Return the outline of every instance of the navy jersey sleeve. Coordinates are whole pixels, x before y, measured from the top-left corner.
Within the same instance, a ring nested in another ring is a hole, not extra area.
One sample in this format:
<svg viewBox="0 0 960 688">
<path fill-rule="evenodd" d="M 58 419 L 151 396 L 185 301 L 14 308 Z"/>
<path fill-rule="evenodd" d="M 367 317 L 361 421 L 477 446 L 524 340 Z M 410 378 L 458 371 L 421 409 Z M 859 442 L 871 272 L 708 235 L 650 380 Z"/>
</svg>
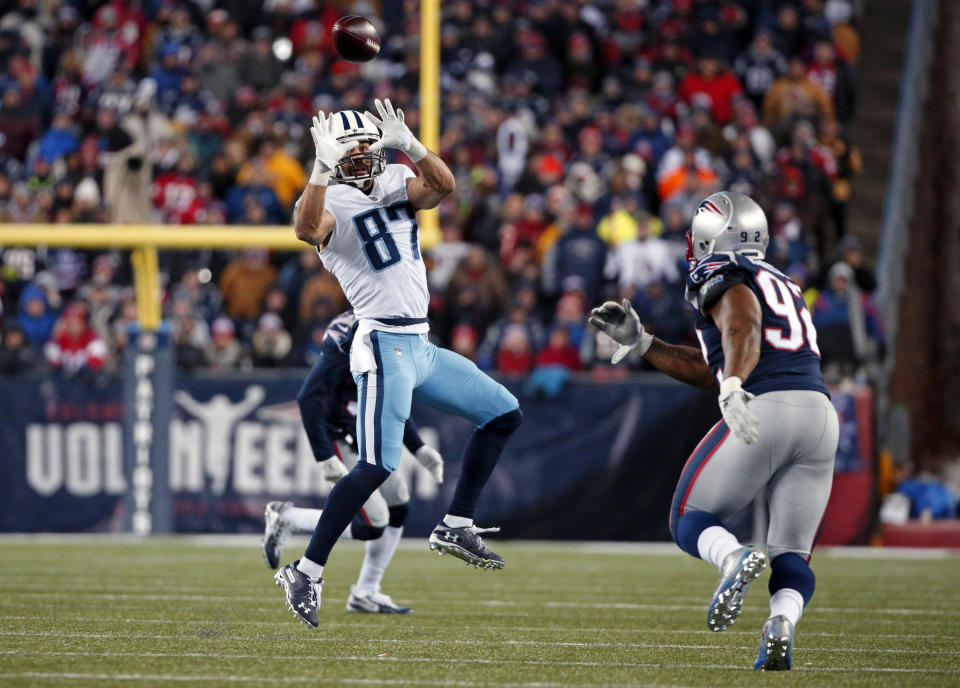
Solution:
<svg viewBox="0 0 960 688">
<path fill-rule="evenodd" d="M 708 311 L 716 304 L 725 292 L 734 286 L 745 283 L 749 274 L 751 274 L 750 263 L 731 253 L 714 253 L 700 259 L 688 277 L 686 285 L 686 298 L 699 313 L 706 316 Z"/>
<path fill-rule="evenodd" d="M 320 354 L 297 395 L 303 424 L 316 460 L 321 462 L 337 454 L 329 430 L 340 414 L 340 388 L 350 376 L 349 365 L 349 355 L 341 350 L 333 339 L 324 338 Z"/>
<path fill-rule="evenodd" d="M 415 454 L 424 444 L 418 433 L 418 429 L 412 418 L 408 418 L 405 424 L 403 439 L 403 444 L 410 452 Z"/>
</svg>

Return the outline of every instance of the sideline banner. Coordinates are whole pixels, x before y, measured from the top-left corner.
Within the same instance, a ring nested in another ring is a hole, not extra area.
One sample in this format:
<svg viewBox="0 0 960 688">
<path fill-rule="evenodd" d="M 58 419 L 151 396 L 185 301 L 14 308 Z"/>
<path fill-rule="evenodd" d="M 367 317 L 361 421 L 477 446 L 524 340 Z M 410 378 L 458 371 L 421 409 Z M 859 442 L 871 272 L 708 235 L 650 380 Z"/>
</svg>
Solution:
<svg viewBox="0 0 960 688">
<path fill-rule="evenodd" d="M 125 391 L 121 378 L 101 380 L 0 378 L 0 398 L 7 400 L 0 421 L 1 480 L 0 531 L 123 531 L 148 525 L 156 532 L 256 532 L 262 528 L 263 506 L 271 499 L 290 500 L 304 506 L 321 506 L 330 488 L 318 470 L 301 426 L 295 398 L 303 377 L 298 371 L 247 374 L 242 377 L 182 376 L 166 391 L 157 373 L 169 353 L 160 342 L 142 342 L 132 357 Z M 481 500 L 477 521 L 483 525 L 498 525 L 515 538 L 650 540 L 668 540 L 667 516 L 674 486 L 688 454 L 719 416 L 715 394 L 649 375 L 612 383 L 575 382 L 551 399 L 525 397 L 518 385 L 510 388 L 521 400 L 526 420 L 510 443 Z M 424 536 L 445 511 L 460 471 L 461 454 L 473 427 L 466 421 L 415 403 L 413 414 L 426 441 L 440 450 L 446 462 L 447 482 L 438 486 L 409 454 L 399 467 L 410 485 L 412 500 L 406 535 Z M 843 514 L 842 521 L 868 522 L 872 436 L 870 391 L 859 389 L 833 395 L 843 419 L 836 485 L 851 485 L 856 492 L 857 515 Z M 859 532 L 825 530 L 824 542 L 850 542 Z M 148 503 L 139 495 L 143 515 L 137 517 L 137 489 L 151 484 Z M 151 462 L 137 455 L 147 450 Z"/>
</svg>

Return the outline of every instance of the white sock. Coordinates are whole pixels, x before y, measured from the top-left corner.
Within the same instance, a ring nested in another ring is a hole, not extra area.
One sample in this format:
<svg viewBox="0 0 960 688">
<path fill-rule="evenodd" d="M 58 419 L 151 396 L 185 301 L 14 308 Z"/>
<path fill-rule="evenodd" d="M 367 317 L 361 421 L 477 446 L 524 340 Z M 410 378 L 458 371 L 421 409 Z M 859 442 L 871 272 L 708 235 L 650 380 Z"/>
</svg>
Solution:
<svg viewBox="0 0 960 688">
<path fill-rule="evenodd" d="M 323 510 L 310 508 L 300 508 L 290 506 L 282 512 L 283 519 L 290 523 L 292 529 L 297 532 L 314 532 Z"/>
<path fill-rule="evenodd" d="M 473 525 L 473 519 L 446 514 L 443 519 L 443 523 L 449 527 L 454 528 L 468 527 Z"/>
<path fill-rule="evenodd" d="M 781 615 L 787 618 L 795 626 L 802 616 L 803 610 L 803 597 L 798 591 L 788 588 L 784 588 L 777 591 L 771 596 L 770 603 L 770 618 Z"/>
<path fill-rule="evenodd" d="M 302 557 L 299 562 L 296 568 L 309 577 L 314 580 L 321 579 L 324 567 L 312 561 L 305 557 Z"/>
<path fill-rule="evenodd" d="M 378 589 L 387 568 L 396 550 L 403 531 L 403 527 L 386 526 L 381 537 L 367 542 L 364 560 L 356 584 L 356 592 L 361 593 L 368 593 Z"/>
<path fill-rule="evenodd" d="M 700 533 L 697 544 L 698 551 L 702 559 L 714 564 L 719 570 L 726 556 L 742 547 L 734 535 L 721 526 L 710 526 Z"/>
</svg>

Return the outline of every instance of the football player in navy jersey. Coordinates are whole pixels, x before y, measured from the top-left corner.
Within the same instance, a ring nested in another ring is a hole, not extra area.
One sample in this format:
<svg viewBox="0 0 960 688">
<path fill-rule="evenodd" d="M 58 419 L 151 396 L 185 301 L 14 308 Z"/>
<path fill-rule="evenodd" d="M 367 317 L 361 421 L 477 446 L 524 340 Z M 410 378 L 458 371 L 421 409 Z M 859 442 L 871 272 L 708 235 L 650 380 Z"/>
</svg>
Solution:
<svg viewBox="0 0 960 688">
<path fill-rule="evenodd" d="M 659 370 L 679 380 L 701 387 L 719 386 L 720 421 L 703 438 L 683 468 L 670 510 L 671 536 L 683 551 L 716 565 L 721 580 L 708 609 L 707 625 L 713 631 L 725 631 L 739 615 L 747 588 L 768 564 L 767 554 L 742 546 L 723 523 L 758 497 L 766 499 L 770 519 L 767 538 L 770 567 L 770 615 L 764 624 L 755 669 L 778 670 L 790 669 L 794 629 L 814 591 L 815 579 L 808 562 L 819 532 L 832 485 L 834 459 L 838 442 L 838 419 L 822 377 L 815 330 L 800 288 L 763 260 L 769 239 L 766 217 L 757 203 L 742 194 L 725 191 L 708 196 L 698 207 L 688 236 L 690 268 L 685 297 L 697 311 L 697 334 L 702 350 L 669 344 L 646 332 L 629 301 L 605 303 L 592 311 L 589 321 L 620 344 L 612 359 L 615 364 L 634 349 Z"/>
<path fill-rule="evenodd" d="M 327 479 L 335 482 L 357 463 L 355 434 L 357 406 L 357 390 L 349 371 L 349 352 L 357 327 L 357 319 L 352 310 L 333 318 L 324 335 L 319 357 L 302 385 L 297 399 L 302 421 L 315 459 L 323 465 Z M 366 613 L 408 613 L 411 609 L 397 604 L 380 590 L 380 583 L 399 542 L 409 507 L 409 488 L 399 472 L 394 472 L 368 499 L 341 537 L 367 541 L 364 560 L 356 584 L 352 585 L 346 606 L 347 611 Z M 265 511 L 265 532 L 262 544 L 264 558 L 270 568 L 277 569 L 284 543 L 292 532 L 313 533 L 322 513 L 321 509 L 299 508 L 288 502 L 269 502 Z M 422 441 L 412 420 L 407 418 L 403 439 L 404 445 L 439 483 L 443 481 L 443 461 L 441 455 Z"/>
</svg>

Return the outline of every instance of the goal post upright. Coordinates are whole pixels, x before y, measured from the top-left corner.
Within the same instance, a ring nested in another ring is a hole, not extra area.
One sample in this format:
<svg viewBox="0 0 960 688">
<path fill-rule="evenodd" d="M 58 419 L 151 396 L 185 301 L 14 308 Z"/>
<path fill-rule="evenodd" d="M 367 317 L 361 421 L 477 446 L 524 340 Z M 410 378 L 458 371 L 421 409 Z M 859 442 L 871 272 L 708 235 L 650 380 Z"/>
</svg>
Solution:
<svg viewBox="0 0 960 688">
<path fill-rule="evenodd" d="M 300 251 L 307 246 L 298 241 L 290 227 L 120 225 L 0 224 L 0 246 L 55 246 L 89 249 L 130 249 L 139 322 L 131 328 L 123 362 L 123 450 L 126 485 L 124 524 L 128 531 L 141 536 L 172 532 L 174 523 L 169 483 L 169 434 L 174 405 L 175 366 L 172 331 L 162 318 L 162 293 L 157 249 L 182 250 L 209 248 L 226 250 L 250 247 L 289 251 Z"/>
<path fill-rule="evenodd" d="M 421 141 L 429 150 L 439 153 L 440 105 L 440 0 L 421 0 L 420 10 L 421 18 L 420 53 L 420 89 L 419 108 L 420 122 L 419 133 Z M 440 234 L 437 209 L 419 211 L 418 216 L 421 246 L 426 250 L 440 242 Z"/>
</svg>

